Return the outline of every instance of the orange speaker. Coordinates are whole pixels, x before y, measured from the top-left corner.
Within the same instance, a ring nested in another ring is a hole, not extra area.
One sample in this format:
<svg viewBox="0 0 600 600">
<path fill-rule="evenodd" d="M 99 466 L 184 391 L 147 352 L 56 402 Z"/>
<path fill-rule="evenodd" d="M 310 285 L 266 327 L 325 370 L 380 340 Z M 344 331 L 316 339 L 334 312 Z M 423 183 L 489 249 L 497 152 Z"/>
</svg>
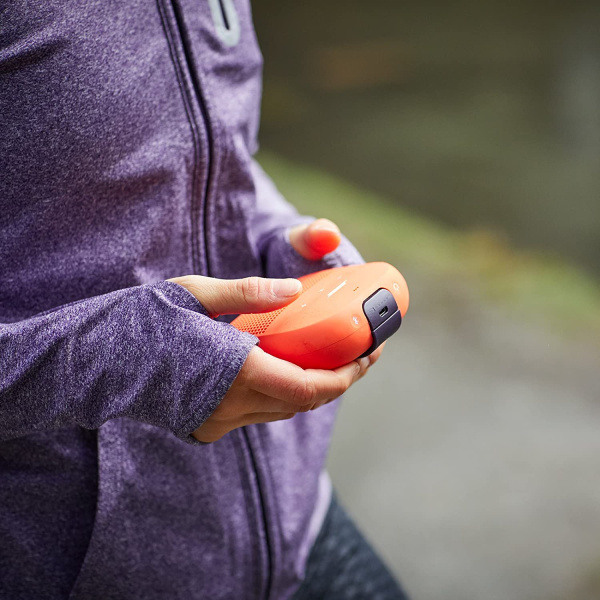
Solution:
<svg viewBox="0 0 600 600">
<path fill-rule="evenodd" d="M 305 368 L 333 369 L 373 352 L 379 345 L 397 331 L 408 308 L 409 296 L 407 284 L 398 270 L 383 261 L 360 265 L 335 268 L 322 271 L 299 278 L 303 285 L 303 291 L 293 302 L 281 309 L 266 313 L 240 315 L 231 324 L 238 329 L 257 336 L 264 351 Z"/>
</svg>

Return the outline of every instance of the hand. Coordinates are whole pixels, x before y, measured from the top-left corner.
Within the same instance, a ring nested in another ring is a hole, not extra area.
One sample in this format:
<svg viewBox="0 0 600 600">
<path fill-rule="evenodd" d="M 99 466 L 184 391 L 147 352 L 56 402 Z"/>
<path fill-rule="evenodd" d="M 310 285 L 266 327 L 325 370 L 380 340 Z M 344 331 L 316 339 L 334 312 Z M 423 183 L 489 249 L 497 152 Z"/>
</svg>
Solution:
<svg viewBox="0 0 600 600">
<path fill-rule="evenodd" d="M 300 225 L 289 230 L 289 237 L 292 247 L 303 257 L 310 260 L 318 260 L 327 254 L 334 251 L 339 245 L 341 240 L 341 235 L 338 227 L 331 220 L 321 218 L 316 220 L 310 224 Z"/>
<path fill-rule="evenodd" d="M 303 369 L 289 362 L 276 358 L 255 347 L 250 352 L 237 378 L 215 411 L 192 435 L 199 441 L 214 442 L 232 430 L 246 425 L 290 419 L 298 413 L 313 410 L 335 399 L 347 391 L 352 384 L 364 375 L 369 365 L 369 358 L 364 358 L 350 363 L 334 370 Z"/>
<path fill-rule="evenodd" d="M 286 361 L 272 357 L 256 346 L 250 352 L 238 376 L 216 410 L 193 434 L 198 441 L 209 442 L 216 441 L 231 430 L 246 425 L 288 419 L 298 413 L 313 410 L 338 397 L 363 375 L 379 356 L 380 349 L 368 357 L 350 363 L 334 370 L 303 369 Z M 211 315 L 263 312 L 283 307 L 295 299 L 301 290 L 301 283 L 293 279 L 266 279 L 255 277 L 238 280 L 222 280 L 192 275 L 169 280 L 183 286 L 197 298 Z"/>
<path fill-rule="evenodd" d="M 334 400 L 347 391 L 352 384 L 365 375 L 371 365 L 377 361 L 383 349 L 383 345 L 369 356 L 352 362 L 335 370 L 303 369 L 289 362 L 273 357 L 257 347 L 252 349 L 241 371 L 221 403 L 206 422 L 192 434 L 196 439 L 206 442 L 216 441 L 231 430 L 247 425 L 290 419 L 298 413 L 314 410 Z"/>
</svg>

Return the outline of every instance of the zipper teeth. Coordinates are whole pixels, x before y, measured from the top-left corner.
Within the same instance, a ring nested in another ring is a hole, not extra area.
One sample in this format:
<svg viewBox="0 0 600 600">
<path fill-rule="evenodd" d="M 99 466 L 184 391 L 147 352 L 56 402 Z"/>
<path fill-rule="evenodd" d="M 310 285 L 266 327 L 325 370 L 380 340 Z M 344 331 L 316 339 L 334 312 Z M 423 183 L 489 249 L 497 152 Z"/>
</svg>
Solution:
<svg viewBox="0 0 600 600">
<path fill-rule="evenodd" d="M 198 173 L 200 161 L 199 156 L 202 143 L 198 125 L 193 113 L 191 93 L 186 79 L 184 66 L 178 56 L 176 40 L 181 37 L 177 24 L 173 25 L 173 20 L 169 18 L 165 0 L 156 0 L 163 28 L 180 90 L 184 108 L 193 139 L 193 163 L 190 206 L 191 204 L 191 258 L 193 272 L 202 272 L 198 240 L 198 229 L 195 216 L 200 210 L 196 211 L 196 205 L 198 201 Z M 172 2 L 168 3 L 173 9 Z"/>
<path fill-rule="evenodd" d="M 271 542 L 269 534 L 264 495 L 256 460 L 255 454 L 251 444 L 249 434 L 245 426 L 240 428 L 246 443 L 251 460 L 253 468 L 256 474 L 257 489 L 258 489 L 263 527 L 265 533 L 266 551 L 266 567 L 265 590 L 264 598 L 267 599 L 271 596 L 272 576 L 271 572 L 272 558 L 272 551 Z"/>
<path fill-rule="evenodd" d="M 230 29 L 230 25 L 229 20 L 227 14 L 227 12 L 223 3 L 223 0 L 219 0 L 219 4 L 225 28 L 229 31 Z"/>
<path fill-rule="evenodd" d="M 190 43 L 184 26 L 180 8 L 178 4 L 175 0 L 171 0 L 171 2 L 177 26 L 181 39 L 185 59 L 196 97 L 204 120 L 207 137 L 207 175 L 204 188 L 204 202 L 200 203 L 202 210 L 202 218 L 205 265 L 206 275 L 211 277 L 210 258 L 210 253 L 208 239 L 208 216 L 209 200 L 212 189 L 212 181 L 215 175 L 214 170 L 214 137 L 212 125 L 204 98 L 201 92 L 201 88 L 200 83 L 196 69 L 192 68 L 194 63 L 190 47 Z M 197 226 L 194 222 L 193 227 Z"/>
</svg>

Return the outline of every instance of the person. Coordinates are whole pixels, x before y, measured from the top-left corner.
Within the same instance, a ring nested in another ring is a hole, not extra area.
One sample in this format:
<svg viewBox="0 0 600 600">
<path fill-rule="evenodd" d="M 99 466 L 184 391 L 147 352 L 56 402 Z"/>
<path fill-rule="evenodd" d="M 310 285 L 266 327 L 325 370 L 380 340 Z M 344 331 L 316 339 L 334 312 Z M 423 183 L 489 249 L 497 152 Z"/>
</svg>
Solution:
<svg viewBox="0 0 600 600">
<path fill-rule="evenodd" d="M 262 63 L 246 0 L 132 0 L 124 3 L 11 0 L 0 7 L 0 597 L 65 599 L 249 598 L 403 598 L 400 588 L 334 500 L 324 464 L 339 396 L 366 371 L 379 354 L 330 371 L 307 371 L 262 352 L 253 336 L 236 330 L 220 315 L 269 310 L 286 305 L 299 293 L 298 275 L 361 261 L 360 255 L 330 221 L 299 216 L 255 161 Z"/>
</svg>

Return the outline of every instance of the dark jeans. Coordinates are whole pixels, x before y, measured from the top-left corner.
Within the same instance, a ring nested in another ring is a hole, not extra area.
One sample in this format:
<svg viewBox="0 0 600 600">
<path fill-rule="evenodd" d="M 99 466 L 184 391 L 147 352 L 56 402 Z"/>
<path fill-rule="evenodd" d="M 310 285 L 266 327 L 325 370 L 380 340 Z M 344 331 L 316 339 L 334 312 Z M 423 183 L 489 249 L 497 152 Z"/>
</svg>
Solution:
<svg viewBox="0 0 600 600">
<path fill-rule="evenodd" d="M 322 528 L 309 555 L 305 579 L 291 600 L 407 600 L 407 597 L 396 580 L 359 531 L 334 496 Z"/>
</svg>

